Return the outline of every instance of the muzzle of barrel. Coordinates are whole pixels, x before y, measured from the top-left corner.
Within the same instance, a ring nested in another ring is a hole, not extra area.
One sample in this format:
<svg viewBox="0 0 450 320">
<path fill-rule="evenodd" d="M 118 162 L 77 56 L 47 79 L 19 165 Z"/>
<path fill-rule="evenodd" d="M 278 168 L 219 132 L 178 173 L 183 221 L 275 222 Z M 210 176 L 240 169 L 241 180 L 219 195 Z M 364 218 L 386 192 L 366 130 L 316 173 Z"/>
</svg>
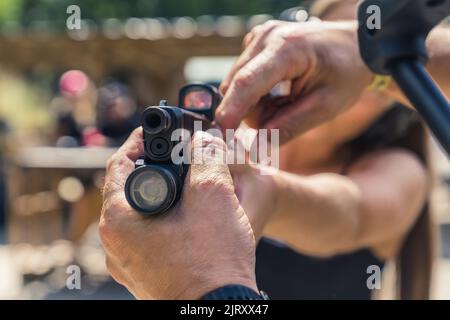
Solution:
<svg viewBox="0 0 450 320">
<path fill-rule="evenodd" d="M 172 122 L 171 116 L 170 116 L 169 112 L 161 108 L 157 107 L 150 107 L 152 108 L 147 108 L 144 112 L 142 116 L 142 121 L 143 129 L 150 134 L 158 134 L 166 130 L 170 129 Z"/>
</svg>

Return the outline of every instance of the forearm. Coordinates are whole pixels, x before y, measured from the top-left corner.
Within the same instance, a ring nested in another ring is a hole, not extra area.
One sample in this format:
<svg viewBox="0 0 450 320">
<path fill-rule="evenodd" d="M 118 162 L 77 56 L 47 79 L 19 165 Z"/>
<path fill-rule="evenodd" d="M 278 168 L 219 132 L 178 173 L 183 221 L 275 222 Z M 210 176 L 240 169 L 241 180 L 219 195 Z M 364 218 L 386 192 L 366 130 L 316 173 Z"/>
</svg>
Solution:
<svg viewBox="0 0 450 320">
<path fill-rule="evenodd" d="M 350 179 L 334 174 L 320 174 L 309 177 L 304 177 L 283 172 L 281 172 L 274 177 L 275 182 L 276 208 L 274 213 L 265 230 L 266 234 L 277 238 L 286 242 L 298 250 L 315 255 L 326 256 L 335 254 L 350 249 L 355 243 L 354 239 L 358 234 L 359 218 L 358 214 L 360 206 L 361 196 L 358 188 Z"/>
</svg>

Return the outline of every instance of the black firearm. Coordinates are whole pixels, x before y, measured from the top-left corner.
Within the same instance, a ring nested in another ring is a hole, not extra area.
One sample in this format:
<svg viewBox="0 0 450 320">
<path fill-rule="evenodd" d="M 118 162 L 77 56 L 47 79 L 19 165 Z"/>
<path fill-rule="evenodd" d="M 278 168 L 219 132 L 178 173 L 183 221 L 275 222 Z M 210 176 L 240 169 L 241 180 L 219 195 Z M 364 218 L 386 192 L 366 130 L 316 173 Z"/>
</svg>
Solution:
<svg viewBox="0 0 450 320">
<path fill-rule="evenodd" d="M 148 107 L 143 111 L 142 120 L 144 147 L 144 156 L 136 160 L 135 169 L 126 180 L 125 195 L 130 205 L 139 212 L 145 215 L 153 215 L 163 213 L 172 207 L 178 200 L 181 194 L 188 166 L 185 161 L 180 161 L 183 157 L 183 145 L 178 145 L 184 141 L 187 135 L 192 136 L 196 129 L 206 130 L 210 128 L 214 117 L 214 112 L 221 100 L 221 96 L 216 87 L 205 84 L 189 84 L 180 89 L 178 106 L 168 106 L 166 101 L 162 100 L 159 106 Z"/>
</svg>

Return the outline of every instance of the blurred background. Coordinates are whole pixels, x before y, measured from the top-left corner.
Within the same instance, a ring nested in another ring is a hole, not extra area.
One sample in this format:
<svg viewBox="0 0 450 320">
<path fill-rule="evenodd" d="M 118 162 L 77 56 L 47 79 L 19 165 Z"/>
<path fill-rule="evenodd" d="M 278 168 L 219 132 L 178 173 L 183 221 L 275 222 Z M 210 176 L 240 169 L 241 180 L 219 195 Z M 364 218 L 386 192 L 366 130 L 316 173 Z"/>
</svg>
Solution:
<svg viewBox="0 0 450 320">
<path fill-rule="evenodd" d="M 145 106 L 157 104 L 163 97 L 175 105 L 178 89 L 187 81 L 219 83 L 241 50 L 242 37 L 253 27 L 274 18 L 296 21 L 307 20 L 309 1 L 293 0 L 198 0 L 194 1 L 162 0 L 95 1 L 90 0 L 0 0 L 0 299 L 132 299 L 131 295 L 108 277 L 96 228 L 101 206 L 101 190 L 106 160 L 139 123 L 139 113 Z M 441 229 L 441 250 L 433 292 L 433 298 L 450 298 L 450 163 L 433 143 L 433 158 L 438 178 L 433 193 L 434 213 Z M 67 265 L 79 265 L 82 271 L 82 290 L 66 289 Z M 81 29 L 68 31 L 66 23 L 70 15 L 66 11 L 71 4 L 81 8 Z"/>
</svg>

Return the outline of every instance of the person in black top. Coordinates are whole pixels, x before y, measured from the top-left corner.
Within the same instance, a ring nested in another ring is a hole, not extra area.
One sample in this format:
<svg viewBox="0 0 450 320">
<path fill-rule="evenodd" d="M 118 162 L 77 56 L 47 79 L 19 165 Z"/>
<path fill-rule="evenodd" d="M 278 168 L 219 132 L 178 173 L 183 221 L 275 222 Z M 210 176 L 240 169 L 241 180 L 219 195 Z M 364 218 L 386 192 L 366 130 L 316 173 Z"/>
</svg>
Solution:
<svg viewBox="0 0 450 320">
<path fill-rule="evenodd" d="M 291 246 L 270 238 L 262 238 L 256 252 L 256 270 L 258 285 L 268 291 L 272 299 L 370 299 L 379 287 L 368 286 L 367 282 L 375 267 L 382 272 L 386 260 L 393 259 L 398 263 L 397 274 L 398 282 L 403 284 L 397 292 L 399 298 L 427 298 L 429 293 L 433 247 L 430 214 L 427 203 L 422 200 L 422 207 L 412 213 L 418 217 L 406 232 L 401 245 L 395 243 L 396 251 L 391 255 L 385 256 L 377 247 L 363 246 L 341 251 L 333 251 L 338 240 L 330 239 L 330 253 L 317 255 L 313 252 L 304 252 L 300 243 L 297 247 L 294 241 L 284 236 L 280 221 L 279 230 L 269 234 L 276 238 L 286 239 Z M 392 150 L 404 152 L 417 159 L 426 169 L 427 161 L 425 149 L 425 130 L 417 114 L 401 105 L 394 105 L 367 129 L 357 137 L 345 143 L 340 147 L 339 152 L 348 152 L 349 156 L 341 173 L 344 177 L 351 173 L 353 164 L 373 154 L 387 154 Z M 302 212 L 303 204 L 298 203 L 298 215 L 307 214 Z M 278 218 L 273 217 L 273 221 L 268 223 L 269 232 Z M 325 228 L 317 226 L 317 237 L 325 236 L 318 233 Z M 376 188 L 377 181 L 372 181 L 372 187 Z M 386 217 L 388 223 L 396 219 Z M 386 178 L 387 183 L 396 183 Z M 414 174 L 412 170 L 404 174 Z M 346 237 L 337 233 L 336 237 Z M 289 158 L 294 163 L 296 158 Z M 309 178 L 314 181 L 314 174 Z M 365 172 L 370 172 L 366 166 Z M 387 202 L 390 197 L 384 197 Z M 322 224 L 327 222 L 318 220 Z"/>
<path fill-rule="evenodd" d="M 386 260 L 397 260 L 398 297 L 407 299 L 414 298 L 429 298 L 429 293 L 433 252 L 433 228 L 426 198 L 430 175 L 427 153 L 427 136 L 425 128 L 416 112 L 394 102 L 381 90 L 368 89 L 352 107 L 332 120 L 295 138 L 281 149 L 281 172 L 270 178 L 252 177 L 252 173 L 242 174 L 243 170 L 237 171 L 237 181 L 241 180 L 242 203 L 253 224 L 265 224 L 265 233 L 283 242 L 264 237 L 258 245 L 256 269 L 258 285 L 267 290 L 273 299 L 370 299 L 378 287 L 369 286 L 367 282 L 374 269 L 382 271 Z M 320 0 L 313 3 L 312 14 L 324 20 L 355 19 L 357 0 Z M 265 115 L 262 110 L 260 115 L 252 115 L 247 121 L 257 127 Z M 252 199 L 252 195 L 262 200 L 257 202 Z M 267 106 L 266 111 L 279 106 Z"/>
</svg>

